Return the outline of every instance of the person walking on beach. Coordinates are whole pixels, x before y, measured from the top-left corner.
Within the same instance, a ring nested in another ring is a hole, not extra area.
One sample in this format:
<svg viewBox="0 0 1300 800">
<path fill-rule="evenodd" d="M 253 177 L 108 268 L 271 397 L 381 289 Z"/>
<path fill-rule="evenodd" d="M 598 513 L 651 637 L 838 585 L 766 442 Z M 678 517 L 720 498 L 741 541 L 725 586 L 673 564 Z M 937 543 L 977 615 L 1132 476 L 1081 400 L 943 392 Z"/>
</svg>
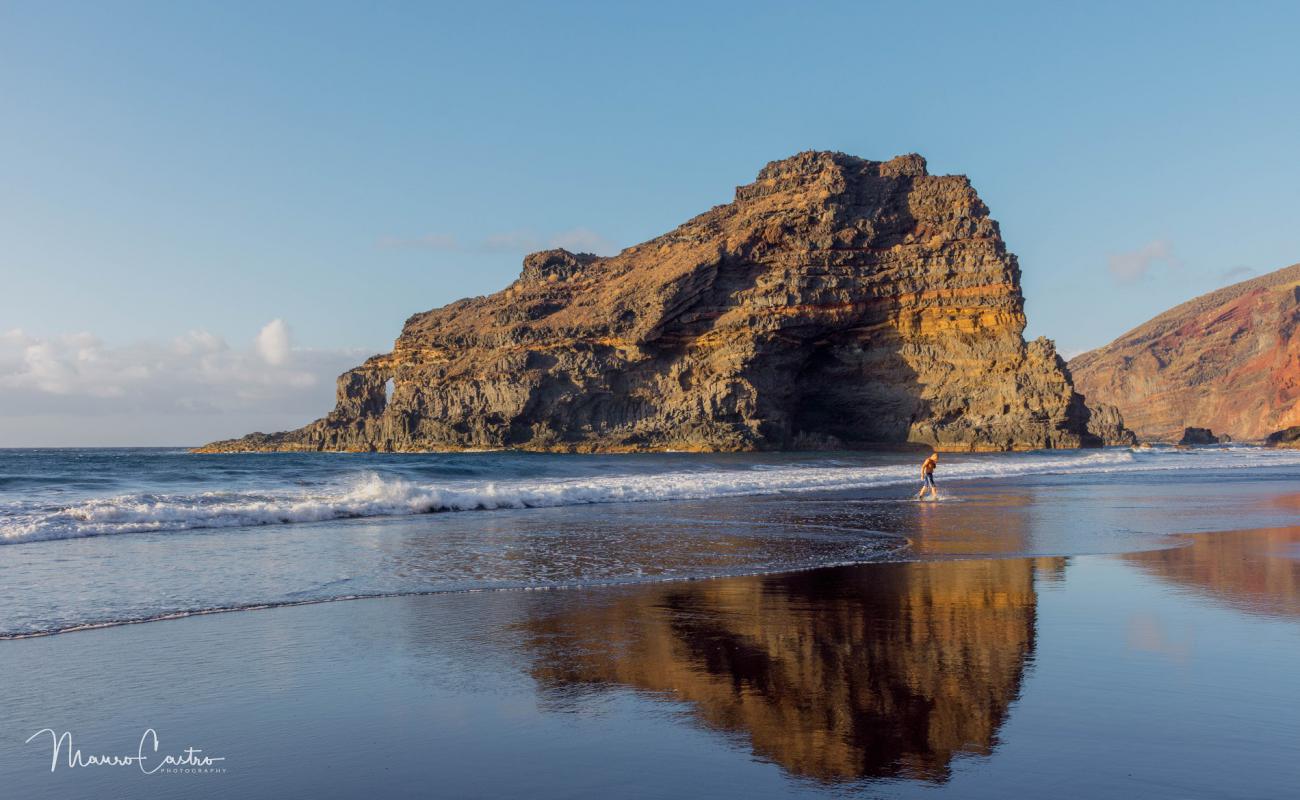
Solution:
<svg viewBox="0 0 1300 800">
<path fill-rule="evenodd" d="M 938 462 L 938 457 L 937 452 L 932 452 L 929 456 L 923 463 L 921 467 L 921 472 L 924 482 L 918 494 L 916 499 L 923 499 L 927 489 L 931 494 L 931 498 L 935 500 L 939 500 L 933 474 Z"/>
</svg>

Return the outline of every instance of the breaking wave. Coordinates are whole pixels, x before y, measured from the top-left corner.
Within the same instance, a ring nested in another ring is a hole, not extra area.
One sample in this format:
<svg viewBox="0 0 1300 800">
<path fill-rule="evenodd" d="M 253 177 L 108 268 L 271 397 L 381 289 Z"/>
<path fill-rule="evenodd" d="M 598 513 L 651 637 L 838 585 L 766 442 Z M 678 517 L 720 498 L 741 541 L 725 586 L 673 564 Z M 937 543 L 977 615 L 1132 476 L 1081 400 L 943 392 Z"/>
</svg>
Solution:
<svg viewBox="0 0 1300 800">
<path fill-rule="evenodd" d="M 125 533 L 238 527 L 475 510 L 517 509 L 609 503 L 705 499 L 802 492 L 869 489 L 915 483 L 918 469 L 911 463 L 878 466 L 758 465 L 740 469 L 681 470 L 642 474 L 595 474 L 585 477 L 423 482 L 371 472 L 321 488 L 164 494 L 136 493 L 84 499 L 65 506 L 25 502 L 7 503 L 0 507 L 0 545 Z M 1193 451 L 1135 451 L 1118 449 L 1086 452 L 973 456 L 943 464 L 941 480 L 1181 469 L 1214 469 L 1300 465 L 1300 453 L 1242 447 Z"/>
</svg>

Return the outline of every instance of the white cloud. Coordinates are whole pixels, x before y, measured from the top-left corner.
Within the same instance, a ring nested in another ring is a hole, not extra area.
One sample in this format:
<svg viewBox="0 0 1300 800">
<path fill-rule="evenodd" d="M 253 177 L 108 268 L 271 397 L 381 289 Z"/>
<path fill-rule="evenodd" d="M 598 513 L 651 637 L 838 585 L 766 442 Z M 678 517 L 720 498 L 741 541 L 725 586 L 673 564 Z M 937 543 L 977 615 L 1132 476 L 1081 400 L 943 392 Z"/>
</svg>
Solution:
<svg viewBox="0 0 1300 800">
<path fill-rule="evenodd" d="M 1108 258 L 1108 268 L 1111 274 L 1118 282 L 1125 283 L 1137 282 L 1148 275 L 1155 266 L 1175 268 L 1181 265 L 1174 254 L 1172 245 L 1166 240 L 1156 239 L 1143 245 L 1135 250 L 1111 254 Z"/>
<path fill-rule="evenodd" d="M 291 339 L 288 325 L 281 319 L 277 318 L 266 324 L 260 331 L 255 341 L 255 345 L 258 352 L 267 364 L 279 366 L 287 363 L 290 353 Z"/>
<path fill-rule="evenodd" d="M 280 319 L 267 324 L 247 346 L 233 347 L 221 337 L 200 329 L 166 340 L 111 346 L 89 332 L 42 338 L 16 329 L 0 333 L 0 447 L 51 444 L 190 444 L 258 429 L 268 430 L 301 425 L 328 412 L 333 406 L 335 377 L 361 361 L 367 353 L 349 350 L 322 350 L 292 347 L 288 326 Z"/>
<path fill-rule="evenodd" d="M 201 330 L 192 330 L 172 340 L 172 349 L 175 354 L 183 356 L 198 353 L 220 351 L 228 348 L 223 339 L 209 332 Z"/>
</svg>

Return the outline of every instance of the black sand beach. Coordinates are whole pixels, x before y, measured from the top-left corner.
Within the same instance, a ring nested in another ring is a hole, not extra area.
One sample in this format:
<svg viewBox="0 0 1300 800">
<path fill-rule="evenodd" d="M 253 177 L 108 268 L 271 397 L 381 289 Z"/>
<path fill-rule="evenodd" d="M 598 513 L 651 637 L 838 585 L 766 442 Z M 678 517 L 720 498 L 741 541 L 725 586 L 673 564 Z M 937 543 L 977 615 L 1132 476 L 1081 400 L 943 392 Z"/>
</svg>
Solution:
<svg viewBox="0 0 1300 800">
<path fill-rule="evenodd" d="M 1300 704 L 1294 676 L 1300 645 L 1300 528 L 1187 535 L 1173 549 L 1108 556 L 966 559 L 840 567 L 785 574 L 573 590 L 488 592 L 374 599 L 206 616 L 0 643 L 5 731 L 0 743 L 0 783 L 13 798 L 286 797 L 496 797 L 863 796 L 1245 798 L 1287 797 L 1299 780 Z M 67 749 L 101 755 L 135 755 L 150 728 L 161 746 L 132 765 L 67 767 Z M 206 767 L 166 767 L 160 761 L 189 747 L 216 759 Z M 51 772 L 52 735 L 25 738 L 47 728 L 73 736 Z"/>
<path fill-rule="evenodd" d="M 1300 800 L 1300 172 L 1299 3 L 1064 4 L 291 2 L 0 2 L 0 383 L 0 800 L 578 800 L 831 798 L 1001 800 Z"/>
</svg>

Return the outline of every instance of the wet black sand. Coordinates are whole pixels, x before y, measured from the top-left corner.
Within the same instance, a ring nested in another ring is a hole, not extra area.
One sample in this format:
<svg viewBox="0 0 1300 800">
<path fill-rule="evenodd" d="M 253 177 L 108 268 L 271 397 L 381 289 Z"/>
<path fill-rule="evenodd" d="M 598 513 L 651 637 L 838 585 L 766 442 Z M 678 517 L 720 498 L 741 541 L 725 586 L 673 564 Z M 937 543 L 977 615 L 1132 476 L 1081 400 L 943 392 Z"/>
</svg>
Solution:
<svg viewBox="0 0 1300 800">
<path fill-rule="evenodd" d="M 617 587 L 387 598 L 231 613 L 1 643 L 0 783 L 5 797 L 750 797 L 819 795 L 997 797 L 1279 798 L 1300 785 L 1300 530 L 1280 528 L 1186 536 L 1175 549 L 1120 555 L 962 559 L 831 568 L 787 574 Z M 83 754 L 136 755 L 145 730 L 158 732 L 145 770 L 191 746 L 214 758 L 209 772 L 144 772 L 140 765 L 67 767 L 66 752 L 51 773 L 52 737 L 43 730 L 66 731 Z"/>
</svg>

